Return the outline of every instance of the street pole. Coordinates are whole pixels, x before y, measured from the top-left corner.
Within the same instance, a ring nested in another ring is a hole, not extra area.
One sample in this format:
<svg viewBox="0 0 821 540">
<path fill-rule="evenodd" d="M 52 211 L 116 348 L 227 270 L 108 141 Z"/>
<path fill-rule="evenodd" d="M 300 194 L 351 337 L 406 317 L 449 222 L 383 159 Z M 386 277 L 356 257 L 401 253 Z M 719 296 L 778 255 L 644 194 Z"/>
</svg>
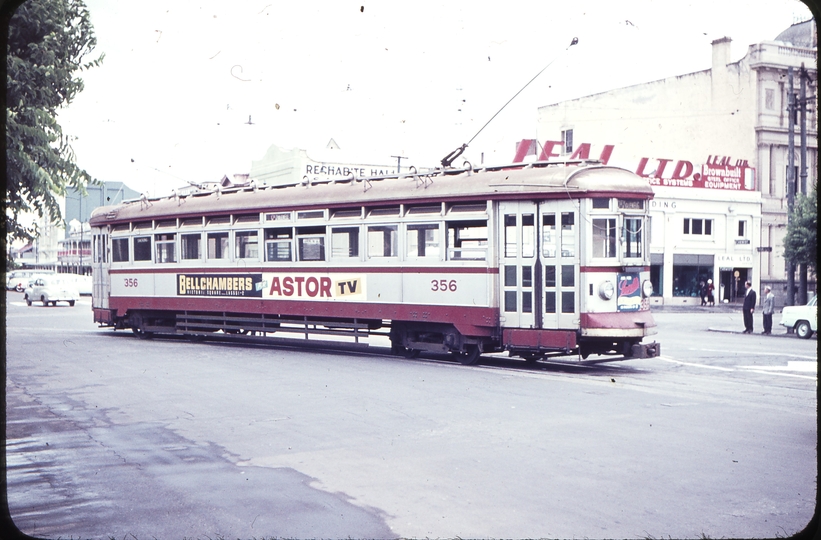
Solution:
<svg viewBox="0 0 821 540">
<path fill-rule="evenodd" d="M 800 96 L 799 100 L 800 112 L 800 188 L 801 192 L 805 197 L 807 194 L 807 133 L 806 116 L 807 106 L 806 83 L 809 75 L 802 61 L 800 72 Z M 807 264 L 802 262 L 799 266 L 799 286 L 798 290 L 799 296 L 798 301 L 799 305 L 805 305 L 807 302 L 807 291 L 808 287 L 807 278 Z"/>
<path fill-rule="evenodd" d="M 794 204 L 794 190 L 795 186 L 794 169 L 794 142 L 795 96 L 793 90 L 793 72 L 792 67 L 788 67 L 788 146 L 787 188 L 787 195 L 788 209 L 787 222 L 788 230 L 792 215 Z M 790 260 L 786 263 L 787 269 L 787 294 L 786 305 L 790 306 L 795 305 L 795 282 L 794 278 L 795 270 L 795 264 Z"/>
</svg>

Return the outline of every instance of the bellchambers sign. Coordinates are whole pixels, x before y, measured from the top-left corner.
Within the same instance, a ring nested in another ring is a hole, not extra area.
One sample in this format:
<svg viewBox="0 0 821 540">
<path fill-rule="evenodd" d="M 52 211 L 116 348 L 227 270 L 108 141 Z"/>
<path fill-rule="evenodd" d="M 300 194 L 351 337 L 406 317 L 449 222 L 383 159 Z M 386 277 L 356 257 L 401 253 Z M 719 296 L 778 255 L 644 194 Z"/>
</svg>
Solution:
<svg viewBox="0 0 821 540">
<path fill-rule="evenodd" d="M 755 169 L 750 167 L 747 160 L 739 159 L 734 160 L 729 156 L 709 155 L 704 164 L 695 164 L 688 160 L 679 160 L 663 158 L 640 157 L 634 167 L 622 162 L 612 163 L 615 145 L 603 145 L 597 156 L 590 143 L 581 143 L 569 153 L 561 153 L 564 148 L 563 141 L 545 141 L 538 156 L 538 161 L 549 161 L 553 158 L 576 160 L 596 159 L 603 163 L 624 167 L 649 180 L 650 184 L 654 186 L 695 188 L 736 191 L 755 191 Z M 513 163 L 522 162 L 526 155 L 536 155 L 539 145 L 537 141 L 532 139 L 525 139 L 520 142 Z"/>
</svg>

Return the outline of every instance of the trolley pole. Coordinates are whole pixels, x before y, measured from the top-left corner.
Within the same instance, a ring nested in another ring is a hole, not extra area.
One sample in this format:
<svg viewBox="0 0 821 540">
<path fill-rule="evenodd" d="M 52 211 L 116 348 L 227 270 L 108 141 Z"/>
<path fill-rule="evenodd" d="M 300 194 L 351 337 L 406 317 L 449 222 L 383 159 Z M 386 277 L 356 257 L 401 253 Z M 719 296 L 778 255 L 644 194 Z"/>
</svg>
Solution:
<svg viewBox="0 0 821 540">
<path fill-rule="evenodd" d="M 802 62 L 800 70 L 800 95 L 799 99 L 800 113 L 800 191 L 805 197 L 808 193 L 807 188 L 807 119 L 806 115 L 808 103 L 807 92 L 807 82 L 809 75 Z M 799 265 L 799 276 L 798 301 L 799 305 L 805 305 L 808 299 L 807 266 L 806 262 Z"/>
</svg>

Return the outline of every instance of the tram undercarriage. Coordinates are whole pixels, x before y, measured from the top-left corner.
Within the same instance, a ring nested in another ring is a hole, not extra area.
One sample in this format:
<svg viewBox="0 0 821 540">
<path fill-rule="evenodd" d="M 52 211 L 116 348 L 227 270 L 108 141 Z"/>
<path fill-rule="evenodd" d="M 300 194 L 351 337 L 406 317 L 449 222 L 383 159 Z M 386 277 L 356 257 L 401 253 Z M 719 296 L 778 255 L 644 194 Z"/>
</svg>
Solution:
<svg viewBox="0 0 821 540">
<path fill-rule="evenodd" d="M 656 342 L 642 344 L 641 339 L 583 338 L 576 344 L 576 334 L 571 331 L 533 331 L 522 329 L 501 332 L 495 336 L 482 337 L 464 336 L 453 324 L 363 319 L 333 319 L 310 317 L 286 317 L 268 314 L 186 311 L 132 310 L 124 317 L 101 317 L 96 320 L 100 325 L 121 329 L 130 329 L 139 338 L 148 338 L 154 335 L 180 335 L 195 339 L 221 334 L 233 337 L 273 338 L 273 334 L 285 334 L 306 340 L 320 341 L 329 338 L 357 345 L 368 346 L 360 340 L 371 337 L 379 336 L 389 338 L 393 354 L 413 358 L 422 353 L 448 354 L 464 365 L 475 365 L 482 354 L 507 351 L 509 355 L 520 357 L 529 362 L 550 358 L 576 356 L 586 360 L 590 355 L 607 355 L 609 360 L 652 357 L 660 355 L 660 344 Z M 546 339 L 545 335 L 554 336 Z"/>
</svg>

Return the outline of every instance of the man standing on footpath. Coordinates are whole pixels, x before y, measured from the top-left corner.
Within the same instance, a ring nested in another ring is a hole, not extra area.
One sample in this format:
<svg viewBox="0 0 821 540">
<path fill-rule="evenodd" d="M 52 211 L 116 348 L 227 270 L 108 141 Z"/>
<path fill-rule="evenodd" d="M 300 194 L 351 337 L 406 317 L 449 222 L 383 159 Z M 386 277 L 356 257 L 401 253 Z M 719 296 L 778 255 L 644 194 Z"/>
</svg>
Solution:
<svg viewBox="0 0 821 540">
<path fill-rule="evenodd" d="M 772 319 L 774 311 L 774 295 L 771 291 L 771 287 L 767 286 L 764 290 L 762 303 L 763 307 L 763 326 L 764 328 L 763 335 L 770 335 L 772 328 Z"/>
<path fill-rule="evenodd" d="M 753 314 L 757 299 L 756 291 L 752 289 L 750 281 L 746 281 L 745 284 L 746 291 L 743 303 L 743 316 L 745 329 L 743 333 L 748 334 L 753 334 Z"/>
</svg>

